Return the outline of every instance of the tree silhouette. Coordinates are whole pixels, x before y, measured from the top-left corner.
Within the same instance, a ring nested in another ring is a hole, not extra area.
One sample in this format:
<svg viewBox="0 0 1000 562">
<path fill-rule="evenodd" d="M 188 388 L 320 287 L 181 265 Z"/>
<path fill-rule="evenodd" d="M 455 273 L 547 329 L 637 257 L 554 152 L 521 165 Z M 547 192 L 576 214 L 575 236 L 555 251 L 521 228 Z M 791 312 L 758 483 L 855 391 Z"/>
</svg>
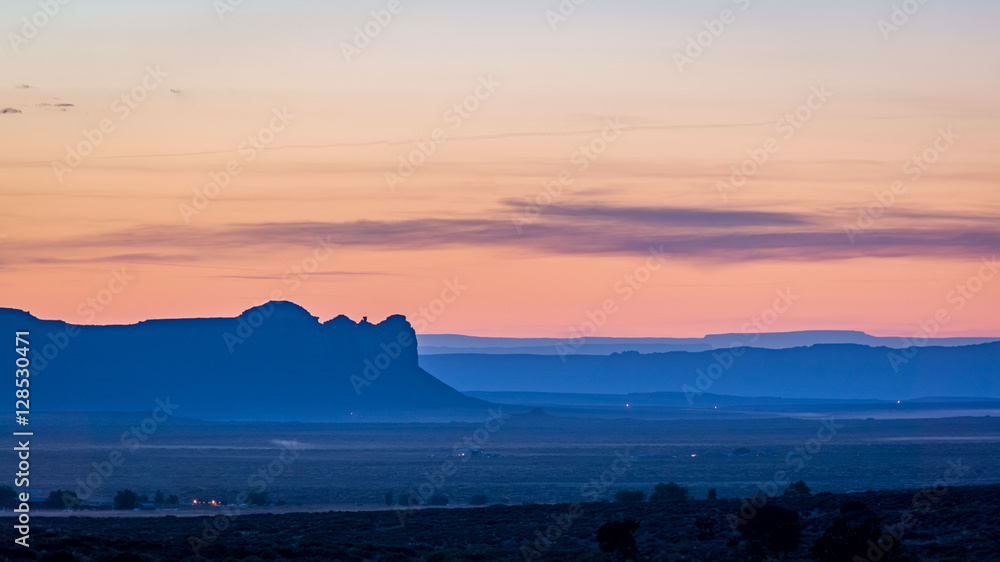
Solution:
<svg viewBox="0 0 1000 562">
<path fill-rule="evenodd" d="M 640 490 L 631 491 L 629 490 L 621 490 L 615 494 L 615 501 L 623 503 L 637 503 L 645 501 L 646 495 L 644 491 Z"/>
<path fill-rule="evenodd" d="M 660 483 L 655 486 L 654 492 L 649 500 L 658 502 L 665 501 L 683 501 L 687 499 L 689 491 L 687 487 L 681 486 L 673 482 L 669 483 Z"/>
<path fill-rule="evenodd" d="M 802 527 L 799 522 L 799 515 L 793 510 L 772 504 L 767 504 L 758 510 L 756 514 L 739 527 L 739 533 L 750 542 L 757 542 L 773 552 L 793 552 L 799 549 Z"/>
<path fill-rule="evenodd" d="M 51 491 L 47 499 L 43 502 L 42 507 L 46 509 L 77 509 L 81 503 L 77 496 L 76 492 L 58 489 Z"/>
<path fill-rule="evenodd" d="M 844 517 L 838 518 L 815 543 L 812 552 L 820 562 L 834 562 L 842 560 L 852 560 L 859 557 L 863 559 L 877 559 L 883 562 L 898 560 L 902 552 L 902 546 L 895 537 L 888 536 L 883 529 L 883 522 L 878 516 L 872 516 L 857 524 L 853 524 Z"/>
<path fill-rule="evenodd" d="M 634 534 L 641 524 L 633 519 L 626 519 L 621 521 L 610 521 L 601 526 L 597 532 L 597 538 L 601 552 L 614 554 L 618 562 L 623 562 L 627 560 L 637 560 L 638 550 Z"/>
<path fill-rule="evenodd" d="M 128 489 L 117 492 L 113 500 L 114 509 L 119 510 L 131 510 L 138 507 L 138 497 L 136 493 Z"/>
<path fill-rule="evenodd" d="M 812 492 L 805 482 L 800 480 L 789 485 L 783 495 L 789 497 L 808 497 Z"/>
<path fill-rule="evenodd" d="M 8 502 L 17 498 L 17 492 L 11 486 L 7 485 L 2 485 L 0 488 L 0 504 L 4 504 Z"/>
<path fill-rule="evenodd" d="M 443 494 L 438 493 L 433 495 L 427 499 L 427 505 L 432 506 L 443 506 L 448 505 L 449 499 Z"/>
</svg>

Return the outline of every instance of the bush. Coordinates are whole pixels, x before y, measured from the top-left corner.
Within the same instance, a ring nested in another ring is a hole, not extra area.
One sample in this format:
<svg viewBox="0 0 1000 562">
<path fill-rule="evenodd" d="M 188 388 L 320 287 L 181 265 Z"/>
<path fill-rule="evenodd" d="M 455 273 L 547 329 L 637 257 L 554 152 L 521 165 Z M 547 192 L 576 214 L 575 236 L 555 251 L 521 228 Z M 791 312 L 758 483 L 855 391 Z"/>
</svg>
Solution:
<svg viewBox="0 0 1000 562">
<path fill-rule="evenodd" d="M 138 497 L 136 493 L 128 489 L 117 492 L 113 499 L 114 509 L 117 510 L 132 510 L 138 507 Z"/>
<path fill-rule="evenodd" d="M 17 494 L 15 490 L 11 486 L 7 485 L 2 485 L 0 488 L 0 504 L 6 503 L 17 498 Z"/>
<path fill-rule="evenodd" d="M 448 505 L 449 499 L 444 495 L 439 493 L 431 496 L 427 501 L 427 505 L 434 506 L 444 506 Z"/>
<path fill-rule="evenodd" d="M 76 492 L 72 492 L 68 490 L 52 490 L 41 506 L 46 509 L 78 509 L 83 502 L 76 496 Z"/>
<path fill-rule="evenodd" d="M 621 490 L 615 494 L 615 501 L 622 503 L 638 503 L 646 501 L 646 495 L 644 491 L 640 490 L 631 491 L 629 490 Z"/>
<path fill-rule="evenodd" d="M 795 511 L 772 504 L 767 504 L 760 508 L 752 517 L 739 527 L 739 533 L 750 542 L 758 542 L 768 549 L 777 552 L 793 552 L 799 549 L 802 527 L 799 522 L 799 516 Z"/>
<path fill-rule="evenodd" d="M 157 490 L 154 496 L 153 503 L 158 504 L 162 504 L 166 503 L 166 499 L 162 491 L 158 490 Z"/>
<path fill-rule="evenodd" d="M 789 485 L 783 495 L 789 497 L 807 497 L 811 495 L 811 491 L 804 481 L 800 480 Z"/>
<path fill-rule="evenodd" d="M 247 496 L 247 502 L 249 505 L 260 506 L 266 506 L 271 503 L 269 499 L 268 493 L 265 491 L 258 492 L 254 491 L 255 492 L 249 492 Z"/>
<path fill-rule="evenodd" d="M 42 505 L 43 509 L 75 509 L 79 507 L 81 503 L 77 496 L 76 492 L 63 490 L 52 490 L 49 495 Z"/>
<path fill-rule="evenodd" d="M 717 492 L 716 488 L 709 488 L 707 496 L 707 500 L 712 501 L 716 500 L 717 498 Z"/>
<path fill-rule="evenodd" d="M 469 505 L 478 506 L 486 505 L 488 502 L 488 498 L 486 494 L 474 494 L 469 500 Z"/>
<path fill-rule="evenodd" d="M 178 505 L 179 503 L 179 498 L 176 494 L 172 494 L 168 496 L 167 497 L 167 504 L 170 505 Z"/>
<path fill-rule="evenodd" d="M 889 562 L 900 559 L 902 552 L 902 545 L 883 531 L 883 521 L 874 515 L 858 525 L 853 525 L 843 518 L 838 518 L 815 543 L 812 552 L 820 562 L 838 562 L 842 560 L 852 560 L 858 557 Z"/>
<path fill-rule="evenodd" d="M 627 560 L 638 560 L 638 550 L 635 538 L 635 531 L 641 526 L 635 519 L 626 519 L 622 521 L 610 521 L 601 526 L 597 532 L 597 538 L 600 550 L 614 555 L 619 562 Z"/>
<path fill-rule="evenodd" d="M 669 483 L 660 483 L 655 486 L 654 492 L 650 498 L 650 501 L 660 502 L 667 501 L 682 501 L 687 500 L 689 491 L 687 487 L 681 486 L 673 482 Z"/>
<path fill-rule="evenodd" d="M 421 497 L 415 492 L 409 491 L 411 492 L 405 492 L 399 496 L 397 501 L 399 506 L 408 507 L 413 507 L 421 505 Z"/>
</svg>

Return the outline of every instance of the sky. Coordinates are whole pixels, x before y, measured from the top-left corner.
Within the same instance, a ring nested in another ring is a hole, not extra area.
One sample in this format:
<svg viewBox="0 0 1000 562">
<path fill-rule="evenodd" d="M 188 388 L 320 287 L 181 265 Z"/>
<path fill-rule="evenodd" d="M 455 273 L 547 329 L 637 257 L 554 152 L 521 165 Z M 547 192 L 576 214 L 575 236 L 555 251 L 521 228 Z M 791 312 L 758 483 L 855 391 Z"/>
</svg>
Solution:
<svg viewBox="0 0 1000 562">
<path fill-rule="evenodd" d="M 130 323 L 152 318 L 231 316 L 270 299 L 293 300 L 321 318 L 405 315 L 424 333 L 563 338 L 585 327 L 592 335 L 687 337 L 747 330 L 849 329 L 885 336 L 994 336 L 1000 333 L 998 125 L 1000 121 L 1000 4 L 977 0 L 798 2 L 792 0 L 419 2 L 410 0 L 359 2 L 220 0 L 50 2 L 13 0 L 0 4 L 0 112 L 0 306 L 28 310 L 39 317 L 88 324 Z"/>
</svg>

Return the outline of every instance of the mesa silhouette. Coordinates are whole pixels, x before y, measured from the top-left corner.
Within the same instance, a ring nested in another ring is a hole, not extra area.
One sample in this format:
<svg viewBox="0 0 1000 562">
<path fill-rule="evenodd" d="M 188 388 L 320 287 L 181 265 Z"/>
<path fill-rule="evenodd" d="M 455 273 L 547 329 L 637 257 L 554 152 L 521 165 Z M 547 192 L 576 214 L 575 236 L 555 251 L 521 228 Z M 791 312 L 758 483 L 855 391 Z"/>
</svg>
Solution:
<svg viewBox="0 0 1000 562">
<path fill-rule="evenodd" d="M 377 324 L 356 322 L 342 315 L 323 323 L 303 308 L 290 302 L 273 302 L 249 309 L 235 318 L 148 320 L 133 325 L 81 326 L 58 321 L 41 320 L 22 310 L 0 308 L 0 322 L 5 332 L 30 331 L 33 412 L 130 412 L 151 409 L 155 400 L 169 397 L 178 407 L 178 416 L 220 420 L 317 421 L 377 420 L 438 421 L 485 418 L 489 403 L 467 397 L 427 373 L 418 365 L 415 332 L 404 316 L 394 315 Z"/>
</svg>

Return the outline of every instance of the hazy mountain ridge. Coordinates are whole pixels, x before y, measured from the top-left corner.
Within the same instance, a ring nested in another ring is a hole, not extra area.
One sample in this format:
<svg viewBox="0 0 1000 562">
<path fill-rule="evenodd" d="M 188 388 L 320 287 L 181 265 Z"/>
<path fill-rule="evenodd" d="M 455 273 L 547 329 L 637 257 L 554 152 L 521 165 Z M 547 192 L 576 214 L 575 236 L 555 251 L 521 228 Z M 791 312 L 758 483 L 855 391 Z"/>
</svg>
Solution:
<svg viewBox="0 0 1000 562">
<path fill-rule="evenodd" d="M 675 351 L 697 352 L 734 347 L 752 347 L 770 349 L 783 349 L 824 344 L 854 344 L 875 347 L 905 348 L 914 345 L 910 338 L 872 336 L 859 331 L 821 330 L 751 334 L 736 333 L 707 335 L 701 338 L 640 338 L 618 337 L 587 337 L 584 341 L 552 338 L 515 338 L 470 336 L 450 334 L 418 335 L 422 355 L 474 353 L 491 354 L 590 355 L 609 355 L 616 352 L 635 351 L 642 353 L 661 353 Z M 926 345 L 940 347 L 966 346 L 1000 341 L 1000 337 L 944 337 L 929 339 Z"/>
<path fill-rule="evenodd" d="M 1000 342 L 960 347 L 931 347 L 902 350 L 854 345 L 818 345 L 777 350 L 741 347 L 739 357 L 733 357 L 730 351 L 676 352 L 651 354 L 627 353 L 609 356 L 577 355 L 570 356 L 459 354 L 421 356 L 421 364 L 447 383 L 462 391 L 479 391 L 617 394 L 660 392 L 700 392 L 740 396 L 766 396 L 800 398 L 902 400 L 926 397 L 978 397 L 1000 398 Z"/>
</svg>

